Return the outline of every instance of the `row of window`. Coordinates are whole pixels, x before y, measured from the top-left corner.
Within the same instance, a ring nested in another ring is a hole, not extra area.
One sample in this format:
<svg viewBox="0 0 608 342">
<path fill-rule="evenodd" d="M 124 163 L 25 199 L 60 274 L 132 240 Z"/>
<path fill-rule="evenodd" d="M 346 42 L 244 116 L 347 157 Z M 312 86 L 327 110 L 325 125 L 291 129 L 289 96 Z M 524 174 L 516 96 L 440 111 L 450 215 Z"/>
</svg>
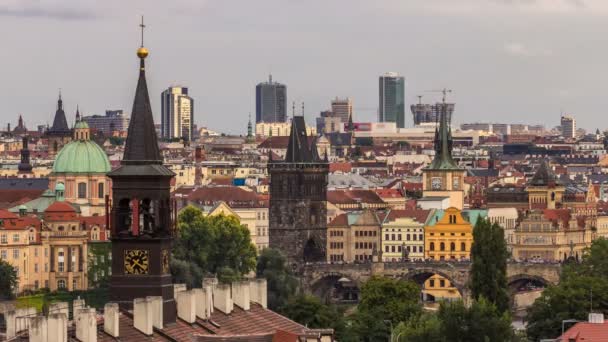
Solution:
<svg viewBox="0 0 608 342">
<path fill-rule="evenodd" d="M 344 256 L 342 254 L 336 255 L 338 254 L 331 254 L 330 257 L 330 261 L 334 262 L 338 261 L 342 261 L 344 260 Z"/>
<path fill-rule="evenodd" d="M 385 252 L 391 252 L 393 253 L 398 252 L 402 252 L 402 246 L 398 245 L 397 246 L 393 245 L 391 246 L 385 246 Z M 423 251 L 423 246 L 405 246 L 406 250 L 409 252 L 417 252 L 422 253 Z"/>
<path fill-rule="evenodd" d="M 355 245 L 355 249 L 375 249 L 377 245 L 375 242 L 356 242 Z"/>
<path fill-rule="evenodd" d="M 330 242 L 330 249 L 343 249 L 344 247 L 344 243 L 342 242 Z"/>
<path fill-rule="evenodd" d="M 450 236 L 456 236 L 456 234 L 454 233 L 450 233 Z M 429 233 L 430 236 L 434 236 L 436 234 L 434 233 Z M 445 233 L 441 233 L 438 235 L 442 236 L 445 236 Z M 461 233 L 461 236 L 465 236 L 466 235 L 465 233 Z"/>
<path fill-rule="evenodd" d="M 87 185 L 85 182 L 81 182 L 77 184 L 77 192 L 78 198 L 83 199 L 87 198 Z M 97 196 L 98 198 L 103 199 L 105 196 L 105 184 L 103 183 L 98 183 Z"/>
<path fill-rule="evenodd" d="M 439 286 L 440 288 L 449 287 L 449 282 L 445 282 L 447 281 L 443 279 L 439 279 Z M 435 288 L 435 279 L 429 279 L 429 287 Z M 447 287 L 446 285 L 447 283 Z"/>
<path fill-rule="evenodd" d="M 402 241 L 402 234 L 385 234 L 385 240 L 388 241 Z M 412 241 L 410 240 L 417 241 L 422 241 L 423 239 L 423 234 L 406 234 L 406 241 Z"/>
<path fill-rule="evenodd" d="M 355 260 L 358 261 L 368 261 L 372 260 L 372 256 L 371 255 L 361 254 L 363 255 L 357 254 L 355 256 Z"/>
<path fill-rule="evenodd" d="M 355 236 L 358 237 L 373 237 L 377 236 L 377 231 L 370 231 L 364 230 L 366 231 L 355 231 Z"/>
<path fill-rule="evenodd" d="M 443 242 L 442 241 L 439 245 L 439 250 L 441 251 L 445 251 L 446 249 L 446 244 Z M 465 242 L 461 242 L 460 247 L 460 251 L 466 251 L 466 244 Z M 435 244 L 434 242 L 430 242 L 429 246 L 429 250 L 431 251 L 435 251 Z M 450 244 L 450 251 L 456 251 L 456 243 L 452 242 Z"/>
<path fill-rule="evenodd" d="M 337 231 L 333 230 L 329 232 L 331 237 L 338 236 L 340 237 L 344 236 L 344 231 Z"/>
</svg>

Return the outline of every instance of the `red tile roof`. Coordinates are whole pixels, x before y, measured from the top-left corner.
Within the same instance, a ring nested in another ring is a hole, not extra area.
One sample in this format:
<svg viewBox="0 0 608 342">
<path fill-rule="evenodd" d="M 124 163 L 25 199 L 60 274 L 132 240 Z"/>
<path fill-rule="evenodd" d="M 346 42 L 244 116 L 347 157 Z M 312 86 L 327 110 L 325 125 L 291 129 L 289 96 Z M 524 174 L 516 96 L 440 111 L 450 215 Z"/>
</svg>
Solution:
<svg viewBox="0 0 608 342">
<path fill-rule="evenodd" d="M 343 213 L 334 218 L 328 225 L 329 228 L 334 227 L 339 227 L 348 226 L 348 219 L 346 214 L 344 213 Z"/>
<path fill-rule="evenodd" d="M 581 322 L 576 324 L 569 329 L 562 335 L 556 341 L 565 342 L 604 342 L 608 341 L 608 322 L 598 323 Z"/>
<path fill-rule="evenodd" d="M 407 210 L 392 210 L 388 213 L 388 217 L 386 217 L 385 222 L 394 221 L 399 218 L 412 218 L 416 221 L 420 223 L 425 223 L 430 213 L 430 210 L 414 209 L 409 209 Z"/>
</svg>

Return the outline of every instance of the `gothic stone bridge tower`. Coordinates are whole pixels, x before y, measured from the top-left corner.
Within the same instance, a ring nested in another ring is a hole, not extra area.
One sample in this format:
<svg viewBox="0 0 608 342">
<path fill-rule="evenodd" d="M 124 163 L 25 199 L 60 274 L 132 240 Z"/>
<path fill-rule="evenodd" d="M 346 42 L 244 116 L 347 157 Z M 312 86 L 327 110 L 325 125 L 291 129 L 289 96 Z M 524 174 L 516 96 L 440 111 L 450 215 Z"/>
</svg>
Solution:
<svg viewBox="0 0 608 342">
<path fill-rule="evenodd" d="M 279 161 L 269 160 L 268 167 L 270 178 L 269 239 L 269 247 L 279 249 L 287 257 L 289 262 L 295 267 L 302 266 L 305 262 L 326 261 L 327 210 L 326 205 L 327 180 L 329 168 L 326 155 L 324 160 L 319 156 L 314 138 L 307 136 L 304 116 L 293 116 L 287 152 L 285 160 Z"/>
<path fill-rule="evenodd" d="M 158 145 L 146 82 L 144 60 L 149 52 L 143 46 L 136 52 L 140 59 L 140 69 L 128 134 L 121 166 L 108 174 L 113 183 L 112 204 L 112 270 L 110 294 L 111 300 L 118 303 L 122 309 L 131 309 L 135 298 L 150 296 L 161 296 L 163 301 L 163 323 L 171 323 L 176 321 L 176 307 L 169 264 L 172 243 L 173 223 L 170 198 L 170 180 L 175 174 L 162 164 L 162 159 Z"/>
</svg>

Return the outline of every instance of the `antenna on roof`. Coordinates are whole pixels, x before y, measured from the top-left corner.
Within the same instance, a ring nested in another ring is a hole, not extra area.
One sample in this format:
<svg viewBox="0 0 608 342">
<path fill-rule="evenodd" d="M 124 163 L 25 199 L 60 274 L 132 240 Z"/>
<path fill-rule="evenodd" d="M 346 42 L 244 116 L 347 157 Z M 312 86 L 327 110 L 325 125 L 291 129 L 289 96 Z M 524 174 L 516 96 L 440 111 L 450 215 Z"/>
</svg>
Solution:
<svg viewBox="0 0 608 342">
<path fill-rule="evenodd" d="M 292 104 L 292 118 L 295 117 L 295 101 L 293 101 Z"/>
<path fill-rule="evenodd" d="M 304 107 L 305 109 L 304 105 L 304 102 L 302 102 L 301 107 L 301 116 L 304 117 Z"/>
</svg>

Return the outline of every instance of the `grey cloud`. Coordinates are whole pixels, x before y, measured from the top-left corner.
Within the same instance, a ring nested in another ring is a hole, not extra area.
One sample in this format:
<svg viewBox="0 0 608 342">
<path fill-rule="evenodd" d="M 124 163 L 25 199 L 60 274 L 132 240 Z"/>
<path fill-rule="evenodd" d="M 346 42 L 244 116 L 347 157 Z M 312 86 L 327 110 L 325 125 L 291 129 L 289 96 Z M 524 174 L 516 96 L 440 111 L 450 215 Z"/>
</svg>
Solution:
<svg viewBox="0 0 608 342">
<path fill-rule="evenodd" d="M 99 15 L 91 11 L 62 8 L 55 9 L 40 7 L 35 7 L 13 8 L 6 6 L 0 6 L 0 16 L 11 17 L 34 18 L 46 18 L 62 20 L 84 20 L 97 18 Z"/>
</svg>

